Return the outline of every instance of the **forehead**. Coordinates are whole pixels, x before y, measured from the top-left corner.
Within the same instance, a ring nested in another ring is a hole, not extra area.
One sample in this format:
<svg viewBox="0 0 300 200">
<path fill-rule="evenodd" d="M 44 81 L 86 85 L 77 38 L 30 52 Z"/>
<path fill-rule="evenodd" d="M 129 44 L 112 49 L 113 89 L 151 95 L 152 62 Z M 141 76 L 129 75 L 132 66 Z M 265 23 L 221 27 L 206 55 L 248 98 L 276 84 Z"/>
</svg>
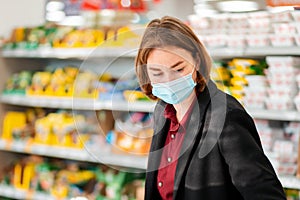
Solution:
<svg viewBox="0 0 300 200">
<path fill-rule="evenodd" d="M 175 47 L 167 47 L 165 48 L 156 48 L 150 52 L 150 53 L 147 59 L 147 65 L 157 65 L 168 66 L 171 64 L 173 64 L 179 61 L 185 61 L 191 63 L 193 63 L 193 59 L 191 53 L 184 49 L 179 48 Z"/>
</svg>

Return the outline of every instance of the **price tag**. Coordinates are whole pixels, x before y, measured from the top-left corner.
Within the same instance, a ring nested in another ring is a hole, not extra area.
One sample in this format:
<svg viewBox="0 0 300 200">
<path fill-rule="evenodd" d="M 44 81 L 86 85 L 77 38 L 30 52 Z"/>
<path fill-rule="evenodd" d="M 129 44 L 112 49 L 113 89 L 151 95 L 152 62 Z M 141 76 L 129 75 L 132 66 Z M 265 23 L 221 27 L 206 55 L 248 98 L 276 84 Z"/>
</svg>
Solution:
<svg viewBox="0 0 300 200">
<path fill-rule="evenodd" d="M 25 148 L 25 143 L 21 141 L 14 141 L 13 143 L 12 141 L 11 148 L 11 149 L 16 151 L 19 152 L 23 152 Z"/>
<path fill-rule="evenodd" d="M 27 152 L 32 152 L 32 148 L 31 150 L 32 146 L 32 141 L 29 140 L 26 144 L 24 148 L 24 151 Z"/>
<path fill-rule="evenodd" d="M 46 146 L 42 145 L 39 145 L 35 147 L 35 152 L 41 155 L 45 155 L 46 152 L 47 154 L 48 148 Z"/>
<path fill-rule="evenodd" d="M 15 192 L 14 188 L 12 187 L 8 187 L 4 190 L 6 190 L 5 193 L 6 191 L 6 196 L 11 197 L 13 197 Z"/>
<path fill-rule="evenodd" d="M 27 197 L 27 193 L 25 191 L 19 190 L 15 190 L 14 192 L 13 190 L 14 198 L 21 199 L 25 197 L 26 195 Z"/>
<path fill-rule="evenodd" d="M 46 200 L 51 199 L 51 200 L 54 198 L 50 198 L 48 194 L 43 193 L 39 192 L 36 192 L 33 197 L 32 199 L 39 200 Z"/>
<path fill-rule="evenodd" d="M 68 157 L 68 151 L 67 150 L 62 148 L 63 149 L 58 148 L 60 149 L 55 149 L 56 155 L 60 156 L 61 157 Z"/>
<path fill-rule="evenodd" d="M 34 191 L 31 190 L 27 192 L 26 195 L 26 199 L 33 199 Z"/>
<path fill-rule="evenodd" d="M 77 154 L 77 157 L 81 160 L 87 160 L 88 156 L 88 154 L 82 150 L 83 151 L 79 151 Z"/>
<path fill-rule="evenodd" d="M 11 140 L 7 140 L 5 146 L 6 151 L 7 150 L 11 150 L 12 142 Z"/>
<path fill-rule="evenodd" d="M 8 186 L 4 186 L 4 185 L 0 187 L 0 191 L 2 191 L 0 193 L 4 195 L 4 196 L 8 196 L 8 197 L 12 195 L 13 192 L 11 192 L 12 188 Z"/>
<path fill-rule="evenodd" d="M 4 140 L 0 140 L 0 149 L 4 149 L 6 144 L 6 141 Z"/>
</svg>

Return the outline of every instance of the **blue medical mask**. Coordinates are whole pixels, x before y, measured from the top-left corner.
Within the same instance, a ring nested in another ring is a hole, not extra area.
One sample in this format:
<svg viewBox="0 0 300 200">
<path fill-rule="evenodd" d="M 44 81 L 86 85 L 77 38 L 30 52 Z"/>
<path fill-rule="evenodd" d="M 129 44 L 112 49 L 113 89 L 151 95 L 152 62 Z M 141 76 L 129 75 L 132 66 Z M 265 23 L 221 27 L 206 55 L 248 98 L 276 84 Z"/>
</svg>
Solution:
<svg viewBox="0 0 300 200">
<path fill-rule="evenodd" d="M 169 82 L 152 84 L 152 94 L 157 97 L 170 104 L 177 104 L 181 102 L 185 99 L 191 94 L 193 90 L 196 85 L 192 77 L 193 71 L 192 73 Z"/>
</svg>

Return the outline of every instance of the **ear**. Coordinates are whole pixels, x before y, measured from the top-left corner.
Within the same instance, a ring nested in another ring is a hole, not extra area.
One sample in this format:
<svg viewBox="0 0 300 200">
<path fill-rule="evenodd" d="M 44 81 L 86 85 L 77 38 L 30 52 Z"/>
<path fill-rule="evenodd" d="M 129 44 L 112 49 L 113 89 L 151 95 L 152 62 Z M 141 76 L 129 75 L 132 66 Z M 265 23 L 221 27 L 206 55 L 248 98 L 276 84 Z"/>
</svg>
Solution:
<svg viewBox="0 0 300 200">
<path fill-rule="evenodd" d="M 201 61 L 200 63 L 200 57 L 198 53 L 195 53 L 194 57 L 195 65 L 196 70 L 200 72 L 200 65 Z"/>
</svg>

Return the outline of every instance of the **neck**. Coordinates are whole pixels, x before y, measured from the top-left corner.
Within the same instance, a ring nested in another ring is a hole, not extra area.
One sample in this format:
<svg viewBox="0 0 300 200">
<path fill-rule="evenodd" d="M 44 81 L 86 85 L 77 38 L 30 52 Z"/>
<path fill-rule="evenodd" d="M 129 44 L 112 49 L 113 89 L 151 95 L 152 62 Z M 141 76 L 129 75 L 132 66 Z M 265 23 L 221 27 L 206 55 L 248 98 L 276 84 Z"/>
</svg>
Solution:
<svg viewBox="0 0 300 200">
<path fill-rule="evenodd" d="M 175 104 L 173 105 L 176 111 L 176 114 L 178 122 L 180 122 L 191 105 L 193 101 L 196 96 L 195 91 L 191 93 L 186 99 L 181 102 L 177 104 Z"/>
</svg>

